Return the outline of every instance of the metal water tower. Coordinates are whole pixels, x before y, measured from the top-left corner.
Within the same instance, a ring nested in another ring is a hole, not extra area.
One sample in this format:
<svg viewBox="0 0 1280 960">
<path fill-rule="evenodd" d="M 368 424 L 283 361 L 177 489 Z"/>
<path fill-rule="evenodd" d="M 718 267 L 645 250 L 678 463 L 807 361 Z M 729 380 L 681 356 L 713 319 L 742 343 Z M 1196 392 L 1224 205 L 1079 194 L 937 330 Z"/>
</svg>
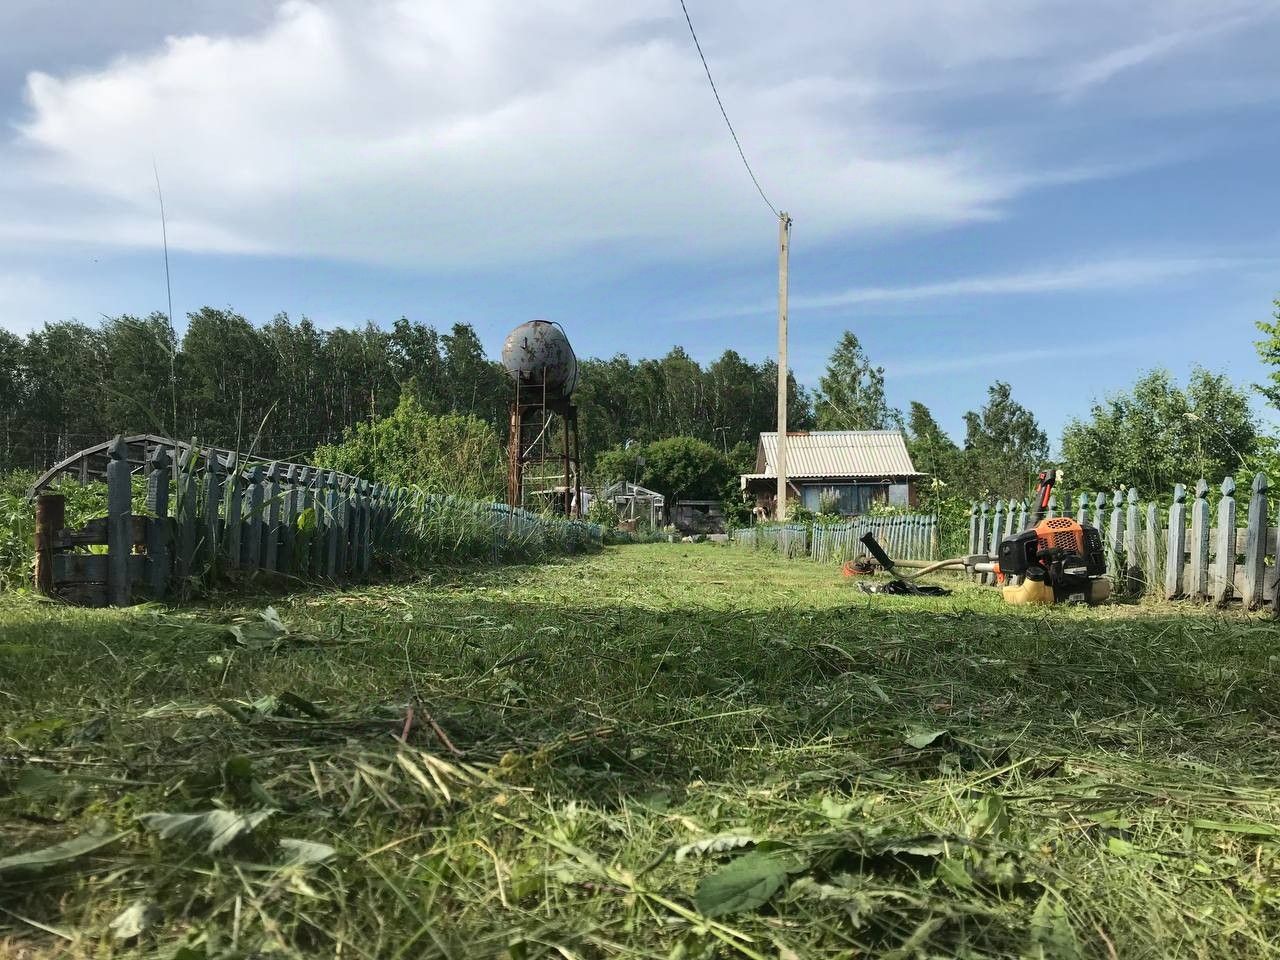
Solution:
<svg viewBox="0 0 1280 960">
<path fill-rule="evenodd" d="M 537 507 L 549 507 L 568 516 L 580 515 L 581 487 L 577 411 L 572 399 L 578 380 L 577 358 L 562 327 L 546 320 L 531 320 L 515 328 L 506 338 L 502 352 L 502 363 L 514 382 L 515 389 L 510 414 L 508 504 L 517 507 L 529 506 L 531 498 L 538 500 Z"/>
</svg>

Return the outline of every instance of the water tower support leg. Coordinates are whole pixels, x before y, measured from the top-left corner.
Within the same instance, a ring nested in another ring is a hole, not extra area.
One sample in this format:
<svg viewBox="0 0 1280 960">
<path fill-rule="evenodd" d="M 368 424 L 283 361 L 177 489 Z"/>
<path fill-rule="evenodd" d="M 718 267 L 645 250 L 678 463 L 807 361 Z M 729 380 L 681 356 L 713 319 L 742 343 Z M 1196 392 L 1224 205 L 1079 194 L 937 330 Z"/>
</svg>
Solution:
<svg viewBox="0 0 1280 960">
<path fill-rule="evenodd" d="M 523 444 L 522 433 L 522 412 L 518 400 L 511 405 L 508 459 L 508 480 L 507 499 L 508 505 L 514 508 L 522 506 L 523 467 L 522 448 Z"/>
<path fill-rule="evenodd" d="M 580 453 L 578 422 L 576 407 L 571 407 L 569 420 L 573 433 L 574 489 L 574 501 L 576 505 L 575 516 L 581 517 L 583 512 L 582 507 L 582 494 L 581 473 L 582 465 Z"/>
</svg>

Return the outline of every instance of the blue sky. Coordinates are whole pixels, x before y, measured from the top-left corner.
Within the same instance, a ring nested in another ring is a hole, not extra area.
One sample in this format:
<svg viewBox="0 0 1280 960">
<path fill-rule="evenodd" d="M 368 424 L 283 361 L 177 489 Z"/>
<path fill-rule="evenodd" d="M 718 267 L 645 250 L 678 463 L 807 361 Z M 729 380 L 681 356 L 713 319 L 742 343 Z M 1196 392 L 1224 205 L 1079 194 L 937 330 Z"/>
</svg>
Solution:
<svg viewBox="0 0 1280 960">
<path fill-rule="evenodd" d="M 742 168 L 707 87 L 676 0 L 447 3 L 442 0 L 194 0 L 184 3 L 6 0 L 0 21 L 0 325 L 22 332 L 49 321 L 165 308 L 153 162 L 165 187 L 176 313 L 208 304 L 233 307 L 260 323 L 281 309 L 328 325 L 409 317 L 441 325 L 470 321 L 494 354 L 509 327 L 534 316 L 561 320 L 581 354 L 658 356 L 676 342 L 704 361 L 731 347 L 757 360 L 775 350 L 776 226 Z M 919 0 L 892 5 L 690 0 L 690 11 L 740 137 L 770 197 L 793 215 L 791 354 L 796 376 L 813 385 L 840 331 L 852 328 L 886 372 L 891 402 L 925 401 L 954 433 L 994 379 L 1006 379 L 1056 439 L 1065 420 L 1155 364 L 1184 376 L 1197 362 L 1246 384 L 1262 376 L 1251 342 L 1280 290 L 1280 220 L 1275 171 L 1280 147 L 1280 5 L 1275 0 L 971 3 Z"/>
</svg>

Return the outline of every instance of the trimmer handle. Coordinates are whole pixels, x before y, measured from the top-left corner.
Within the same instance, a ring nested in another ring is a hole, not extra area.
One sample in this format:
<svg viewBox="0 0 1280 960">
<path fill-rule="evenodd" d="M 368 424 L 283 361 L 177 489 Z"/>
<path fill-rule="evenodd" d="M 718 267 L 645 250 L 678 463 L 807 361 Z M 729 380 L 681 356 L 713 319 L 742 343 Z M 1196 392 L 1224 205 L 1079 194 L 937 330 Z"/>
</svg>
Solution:
<svg viewBox="0 0 1280 960">
<path fill-rule="evenodd" d="M 1037 483 L 1031 519 L 1031 527 L 1036 526 L 1047 514 L 1054 486 L 1058 478 L 1059 470 L 1047 470 L 1039 473 Z"/>
<path fill-rule="evenodd" d="M 860 538 L 860 542 L 865 546 L 874 558 L 887 572 L 894 572 L 894 563 L 878 542 L 871 532 L 868 532 Z"/>
<path fill-rule="evenodd" d="M 919 588 L 912 582 L 899 576 L 896 572 L 894 563 L 878 542 L 871 532 L 867 532 L 860 538 L 860 542 L 865 546 L 878 563 L 912 594 L 919 594 Z"/>
</svg>

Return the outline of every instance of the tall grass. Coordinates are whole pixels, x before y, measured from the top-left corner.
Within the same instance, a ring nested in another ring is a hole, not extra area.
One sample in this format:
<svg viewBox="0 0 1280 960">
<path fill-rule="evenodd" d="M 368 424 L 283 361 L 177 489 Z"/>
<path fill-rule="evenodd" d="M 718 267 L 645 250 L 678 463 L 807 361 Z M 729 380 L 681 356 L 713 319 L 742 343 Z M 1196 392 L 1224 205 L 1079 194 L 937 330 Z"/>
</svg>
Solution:
<svg viewBox="0 0 1280 960">
<path fill-rule="evenodd" d="M 393 522 L 400 532 L 384 555 L 397 562 L 412 565 L 466 562 L 503 562 L 540 559 L 546 557 L 573 553 L 599 546 L 602 541 L 602 528 L 598 525 L 460 497 L 425 493 L 418 490 L 401 508 Z"/>
</svg>

